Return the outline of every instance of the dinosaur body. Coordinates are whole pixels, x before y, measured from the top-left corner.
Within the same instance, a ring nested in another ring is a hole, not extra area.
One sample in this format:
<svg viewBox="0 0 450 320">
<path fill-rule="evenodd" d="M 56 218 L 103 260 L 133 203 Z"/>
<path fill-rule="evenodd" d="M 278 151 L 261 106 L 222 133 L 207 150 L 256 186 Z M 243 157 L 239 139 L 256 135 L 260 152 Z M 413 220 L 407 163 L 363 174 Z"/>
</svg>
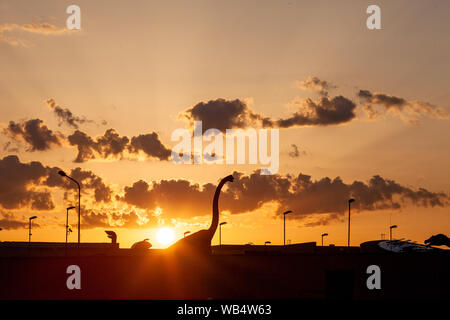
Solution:
<svg viewBox="0 0 450 320">
<path fill-rule="evenodd" d="M 201 230 L 186 237 L 178 241 L 168 248 L 171 250 L 179 252 L 181 250 L 187 253 L 194 251 L 198 253 L 209 254 L 211 251 L 211 241 L 216 231 L 218 225 L 219 219 L 219 213 L 218 202 L 221 190 L 225 183 L 233 181 L 233 176 L 229 175 L 221 180 L 217 187 L 214 195 L 213 204 L 213 208 L 212 221 L 209 229 Z"/>
<path fill-rule="evenodd" d="M 446 235 L 442 234 L 438 234 L 432 236 L 424 242 L 425 244 L 433 246 L 440 246 L 445 245 L 448 247 L 450 247 L 450 240 Z"/>
</svg>

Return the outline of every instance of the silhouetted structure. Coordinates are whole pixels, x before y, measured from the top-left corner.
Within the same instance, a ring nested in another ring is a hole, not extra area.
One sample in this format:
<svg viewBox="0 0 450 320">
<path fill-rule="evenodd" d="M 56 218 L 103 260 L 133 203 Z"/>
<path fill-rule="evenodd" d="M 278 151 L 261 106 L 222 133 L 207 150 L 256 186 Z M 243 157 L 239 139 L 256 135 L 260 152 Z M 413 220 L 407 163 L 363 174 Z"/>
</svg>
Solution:
<svg viewBox="0 0 450 320">
<path fill-rule="evenodd" d="M 356 200 L 352 198 L 348 200 L 348 247 L 350 247 L 350 225 L 351 209 L 351 203 L 355 201 Z"/>
<path fill-rule="evenodd" d="M 38 216 L 33 216 L 29 218 L 29 244 L 31 241 L 31 237 L 32 233 L 31 232 L 32 220 L 36 219 L 37 217 Z"/>
<path fill-rule="evenodd" d="M 433 246 L 440 246 L 444 245 L 448 247 L 450 247 L 450 240 L 446 235 L 442 234 L 438 234 L 432 236 L 424 242 L 425 244 Z"/>
<path fill-rule="evenodd" d="M 117 236 L 115 232 L 113 231 L 106 230 L 105 232 L 107 235 L 109 239 L 110 237 L 112 245 L 117 243 Z"/>
<path fill-rule="evenodd" d="M 390 228 L 390 240 L 392 241 L 393 240 L 392 237 L 392 229 L 399 227 L 397 225 L 393 225 L 391 226 L 390 226 L 389 230 Z"/>
<path fill-rule="evenodd" d="M 186 254 L 193 254 L 197 253 L 206 254 L 211 254 L 211 241 L 215 233 L 218 226 L 219 218 L 219 213 L 218 202 L 221 190 L 226 183 L 234 180 L 232 175 L 229 175 L 221 180 L 218 185 L 215 192 L 213 202 L 213 206 L 212 221 L 209 229 L 201 230 L 186 237 L 178 241 L 167 249 L 174 251 L 186 250 Z"/>
<path fill-rule="evenodd" d="M 68 218 L 69 214 L 69 210 L 74 209 L 76 208 L 73 206 L 71 206 L 66 208 L 66 233 L 65 231 L 66 239 L 66 244 L 68 241 L 69 230 L 72 230 L 69 227 Z"/>
<path fill-rule="evenodd" d="M 144 240 L 134 243 L 131 247 L 131 249 L 140 250 L 147 250 L 152 247 L 152 245 L 149 241 L 149 239 L 144 239 Z"/>
<path fill-rule="evenodd" d="M 283 244 L 286 245 L 286 236 L 285 238 L 286 232 L 286 225 L 285 221 L 286 219 L 286 215 L 292 212 L 293 211 L 289 210 L 283 213 Z"/>
<path fill-rule="evenodd" d="M 80 237 L 80 233 L 81 225 L 80 227 L 81 219 L 81 186 L 79 182 L 73 178 L 67 175 L 64 171 L 61 170 L 57 172 L 60 176 L 65 177 L 77 184 L 78 190 L 78 242 L 79 244 L 81 240 Z"/>
</svg>

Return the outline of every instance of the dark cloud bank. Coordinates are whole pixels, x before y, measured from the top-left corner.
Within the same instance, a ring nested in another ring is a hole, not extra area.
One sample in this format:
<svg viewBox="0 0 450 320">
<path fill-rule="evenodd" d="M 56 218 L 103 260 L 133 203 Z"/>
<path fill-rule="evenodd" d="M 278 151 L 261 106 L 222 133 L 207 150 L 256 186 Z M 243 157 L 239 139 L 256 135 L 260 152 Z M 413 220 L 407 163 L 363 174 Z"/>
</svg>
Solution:
<svg viewBox="0 0 450 320">
<path fill-rule="evenodd" d="M 27 163 L 22 163 L 16 155 L 9 155 L 0 160 L 0 206 L 5 209 L 20 209 L 25 207 L 29 207 L 34 210 L 52 210 L 55 206 L 52 197 L 50 188 L 61 188 L 65 190 L 76 190 L 76 185 L 57 174 L 60 168 L 45 166 L 39 162 L 35 161 Z M 89 170 L 83 170 L 79 168 L 66 172 L 82 184 L 82 190 L 87 191 L 92 191 L 96 202 L 107 202 L 111 201 L 112 190 L 104 183 L 102 179 Z"/>
<path fill-rule="evenodd" d="M 331 179 L 327 177 L 317 180 L 303 174 L 282 176 L 278 174 L 274 175 L 260 175 L 258 170 L 249 175 L 234 172 L 235 181 L 221 194 L 220 209 L 236 214 L 262 209 L 263 204 L 274 203 L 278 205 L 274 216 L 280 216 L 284 210 L 292 210 L 291 219 L 317 218 L 314 223 L 309 221 L 307 225 L 325 224 L 344 215 L 347 209 L 347 200 L 351 197 L 356 199 L 354 207 L 357 211 L 398 210 L 410 205 L 421 207 L 444 207 L 449 205 L 449 198 L 444 192 L 433 192 L 422 188 L 414 189 L 402 185 L 392 180 L 376 175 L 366 182 L 360 181 L 346 183 L 338 177 Z M 94 208 L 82 207 L 83 223 L 88 227 L 108 227 L 112 221 L 118 226 L 133 228 L 138 228 L 155 222 L 155 218 L 151 216 L 150 221 L 137 223 L 140 218 L 133 208 L 154 211 L 158 208 L 162 209 L 164 219 L 176 218 L 180 219 L 211 214 L 211 206 L 215 187 L 213 183 L 199 184 L 183 179 L 148 182 L 141 180 L 123 188 L 123 193 L 114 195 L 112 190 L 101 178 L 90 171 L 76 168 L 67 173 L 82 183 L 82 189 L 89 198 L 84 203 L 94 201 Z M 77 188 L 74 184 L 58 175 L 59 168 L 45 166 L 38 162 L 21 163 L 16 156 L 8 156 L 0 160 L 0 208 L 7 210 L 11 210 L 29 207 L 35 210 L 50 210 L 55 208 L 51 194 L 52 188 L 60 188 L 67 191 Z M 115 201 L 130 205 L 131 209 L 121 212 L 109 205 Z M 17 221 L 11 215 L 2 219 Z"/>
<path fill-rule="evenodd" d="M 343 182 L 339 177 L 332 179 L 327 177 L 319 180 L 312 180 L 310 176 L 301 174 L 294 176 L 283 176 L 279 175 L 265 176 L 256 171 L 250 175 L 234 172 L 235 180 L 222 195 L 220 204 L 221 210 L 227 210 L 234 214 L 242 213 L 259 209 L 265 204 L 273 201 L 279 203 L 276 215 L 280 215 L 286 210 L 294 210 L 292 217 L 302 219 L 306 216 L 318 214 L 327 214 L 328 219 L 322 218 L 322 223 L 343 215 L 347 209 L 347 200 L 351 197 L 356 198 L 355 209 L 361 211 L 368 211 L 392 209 L 400 209 L 409 204 L 422 207 L 443 207 L 449 205 L 449 197 L 444 193 L 431 192 L 422 188 L 416 190 L 403 186 L 392 180 L 386 179 L 378 175 L 372 177 L 368 182 L 356 181 L 348 184 Z M 163 180 L 150 184 L 141 180 L 128 187 L 124 187 L 124 196 L 117 199 L 141 208 L 154 209 L 160 206 L 169 217 L 185 218 L 185 217 L 210 214 L 212 198 L 215 188 L 211 183 L 201 185 L 182 180 Z"/>
<path fill-rule="evenodd" d="M 159 139 L 158 134 L 154 132 L 149 134 L 143 134 L 131 138 L 131 139 L 125 136 L 121 136 L 113 129 L 108 129 L 103 136 L 100 136 L 93 138 L 81 131 L 77 130 L 67 138 L 71 146 L 77 146 L 78 152 L 75 162 L 84 162 L 92 159 L 123 158 L 125 153 L 137 155 L 141 153 L 150 158 L 156 158 L 160 160 L 168 160 L 171 154 L 171 150 L 164 145 Z"/>
<path fill-rule="evenodd" d="M 78 152 L 74 162 L 85 162 L 92 159 L 123 158 L 125 153 L 135 155 L 142 154 L 149 158 L 156 158 L 160 160 L 168 160 L 171 154 L 171 150 L 160 141 L 157 133 L 142 134 L 129 138 L 126 136 L 121 136 L 113 129 L 106 130 L 104 134 L 96 137 L 92 137 L 82 131 L 77 130 L 70 135 L 66 137 L 61 133 L 52 131 L 39 119 L 33 119 L 28 121 L 18 122 L 10 121 L 8 127 L 4 129 L 4 133 L 16 140 L 25 143 L 28 147 L 27 151 L 46 151 L 51 149 L 56 146 L 61 146 L 67 141 L 69 145 L 77 147 Z M 8 148 L 10 144 L 6 144 L 5 148 Z"/>
</svg>

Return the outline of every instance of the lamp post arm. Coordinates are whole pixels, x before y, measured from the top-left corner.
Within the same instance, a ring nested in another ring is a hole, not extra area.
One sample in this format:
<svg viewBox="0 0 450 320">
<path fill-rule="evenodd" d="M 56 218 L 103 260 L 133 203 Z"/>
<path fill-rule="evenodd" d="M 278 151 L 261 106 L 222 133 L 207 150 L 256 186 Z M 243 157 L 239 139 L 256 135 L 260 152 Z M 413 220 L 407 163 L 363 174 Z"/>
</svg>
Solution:
<svg viewBox="0 0 450 320">
<path fill-rule="evenodd" d="M 80 231 L 81 213 L 81 187 L 80 183 L 71 177 L 67 175 L 67 179 L 68 178 L 72 181 L 76 183 L 78 187 L 78 242 L 80 245 Z"/>
</svg>

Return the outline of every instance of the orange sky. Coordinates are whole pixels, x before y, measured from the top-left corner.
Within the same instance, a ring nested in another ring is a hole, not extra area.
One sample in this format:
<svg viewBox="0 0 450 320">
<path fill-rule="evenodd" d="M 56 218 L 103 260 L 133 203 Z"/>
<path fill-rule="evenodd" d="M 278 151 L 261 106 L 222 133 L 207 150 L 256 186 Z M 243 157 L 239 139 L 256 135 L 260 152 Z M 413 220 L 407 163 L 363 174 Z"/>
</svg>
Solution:
<svg viewBox="0 0 450 320">
<path fill-rule="evenodd" d="M 448 202 L 450 174 L 449 84 L 450 26 L 447 15 L 450 5 L 445 2 L 399 1 L 376 1 L 382 10 L 382 30 L 369 31 L 365 25 L 365 10 L 371 2 L 243 1 L 138 1 L 132 4 L 116 1 L 81 1 L 81 31 L 65 31 L 66 9 L 70 1 L 31 3 L 27 1 L 0 1 L 0 61 L 1 159 L 15 154 L 23 165 L 35 160 L 47 168 L 59 167 L 68 172 L 78 167 L 95 175 L 111 193 L 110 202 L 95 201 L 95 187 L 87 188 L 82 200 L 88 214 L 104 214 L 111 226 L 82 224 L 82 241 L 107 241 L 103 229 L 116 230 L 122 248 L 148 237 L 155 247 L 162 247 L 155 239 L 156 229 L 169 225 L 174 228 L 177 240 L 187 230 L 196 231 L 208 225 L 212 197 L 200 187 L 208 183 L 217 184 L 220 178 L 236 171 L 248 176 L 261 165 L 175 165 L 169 160 L 148 156 L 142 151 L 95 158 L 76 164 L 77 148 L 67 139 L 78 129 L 95 141 L 110 128 L 129 139 L 154 132 L 167 151 L 176 144 L 170 140 L 173 130 L 190 126 L 179 114 L 202 102 L 238 99 L 247 109 L 275 121 L 305 112 L 308 98 L 316 105 L 340 95 L 354 104 L 353 117 L 334 124 L 296 125 L 280 129 L 280 180 L 292 175 L 291 186 L 300 173 L 310 176 L 314 188 L 320 188 L 322 179 L 340 177 L 348 189 L 356 180 L 367 184 L 376 175 L 400 185 L 403 191 L 393 198 L 402 208 L 394 208 L 389 200 L 362 204 L 362 198 L 352 217 L 352 244 L 379 238 L 381 233 L 388 234 L 390 224 L 398 224 L 394 236 L 422 242 L 434 233 L 450 233 Z M 326 243 L 347 244 L 346 214 L 339 205 L 333 206 L 335 188 L 321 194 L 294 193 L 284 199 L 281 193 L 259 204 L 256 195 L 263 193 L 265 185 L 260 183 L 233 201 L 231 195 L 222 201 L 224 226 L 222 240 L 226 243 L 282 243 L 282 219 L 276 216 L 281 204 L 292 204 L 297 210 L 287 223 L 287 238 L 294 242 L 319 241 L 322 233 L 329 233 Z M 47 173 L 35 181 L 25 179 L 21 182 L 10 177 L 11 169 L 6 165 L 0 168 L 0 222 L 27 221 L 27 216 L 38 215 L 33 241 L 64 241 L 65 206 L 76 204 L 74 191 L 65 185 L 51 186 L 44 183 Z M 44 150 L 34 150 L 22 135 L 13 136 L 8 128 L 11 120 L 25 131 L 25 122 L 37 118 L 60 139 Z M 34 210 L 26 192 L 16 203 L 8 192 L 16 187 L 32 192 L 50 192 L 54 209 Z M 171 179 L 180 179 L 200 184 L 191 197 L 176 192 L 173 186 L 152 193 L 154 186 Z M 148 184 L 148 199 L 125 200 L 126 190 L 141 179 Z M 78 117 L 77 128 L 61 120 L 47 103 L 49 98 Z M 21 225 L 0 231 L 0 240 L 27 241 L 27 230 Z M 328 84 L 327 96 L 300 83 L 313 77 Z M 138 226 L 120 227 L 129 211 L 140 216 Z M 371 119 L 366 107 L 370 103 L 380 114 Z M 360 89 L 372 92 L 372 101 L 362 99 Z M 441 198 L 441 205 L 431 206 L 426 197 Z M 289 156 L 294 143 L 299 149 L 298 157 Z M 45 23 L 54 27 L 50 33 L 42 28 Z M 392 107 L 393 96 L 403 102 Z M 71 212 L 71 224 L 76 225 L 75 212 Z M 35 25 L 33 33 L 22 26 Z M 418 188 L 431 192 L 425 197 Z M 258 122 L 247 127 L 261 127 Z M 76 231 L 70 239 L 76 241 Z"/>
</svg>

